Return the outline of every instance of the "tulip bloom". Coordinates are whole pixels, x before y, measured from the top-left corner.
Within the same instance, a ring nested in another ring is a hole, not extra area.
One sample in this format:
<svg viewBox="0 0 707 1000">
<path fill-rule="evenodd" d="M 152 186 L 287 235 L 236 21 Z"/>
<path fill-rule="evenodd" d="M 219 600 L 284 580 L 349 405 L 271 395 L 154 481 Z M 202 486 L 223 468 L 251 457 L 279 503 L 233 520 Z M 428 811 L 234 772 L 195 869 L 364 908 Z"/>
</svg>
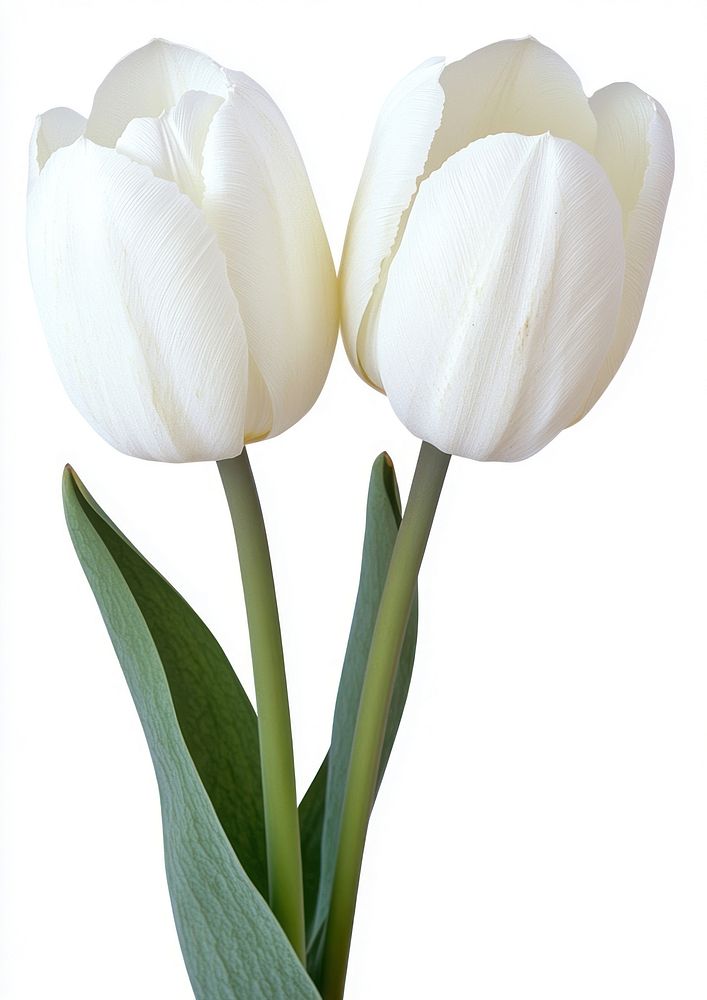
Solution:
<svg viewBox="0 0 707 1000">
<path fill-rule="evenodd" d="M 243 73 L 226 70 L 199 52 L 157 40 L 119 62 L 98 89 L 88 121 L 65 107 L 52 110 L 38 118 L 31 143 L 28 206 L 28 244 L 32 280 L 42 322 L 58 372 L 75 406 L 107 441 L 129 455 L 171 462 L 226 459 L 238 455 L 247 442 L 277 435 L 300 419 L 315 402 L 328 372 L 337 334 L 337 293 L 332 258 L 304 166 L 288 125 L 268 94 Z"/>
<path fill-rule="evenodd" d="M 632 84 L 616 82 L 587 99 L 574 72 L 557 54 L 532 39 L 496 43 L 446 67 L 441 59 L 428 61 L 403 80 L 386 101 L 377 124 L 349 223 L 341 274 L 344 342 L 352 365 L 366 381 L 387 394 L 397 415 L 413 433 L 445 452 L 481 460 L 515 461 L 532 455 L 591 408 L 616 373 L 635 334 L 650 278 L 672 179 L 673 151 L 670 123 L 660 105 Z"/>
</svg>

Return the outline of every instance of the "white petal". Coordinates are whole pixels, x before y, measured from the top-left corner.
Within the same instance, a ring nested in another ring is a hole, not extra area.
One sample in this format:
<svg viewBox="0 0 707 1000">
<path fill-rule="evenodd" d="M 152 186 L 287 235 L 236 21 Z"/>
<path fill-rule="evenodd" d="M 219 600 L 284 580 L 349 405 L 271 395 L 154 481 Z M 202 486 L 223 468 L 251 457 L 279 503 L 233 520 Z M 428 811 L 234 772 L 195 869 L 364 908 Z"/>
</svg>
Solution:
<svg viewBox="0 0 707 1000">
<path fill-rule="evenodd" d="M 450 156 L 474 140 L 491 134 L 514 132 L 531 135 L 549 132 L 555 136 L 573 141 L 592 153 L 596 134 L 596 123 L 579 79 L 573 70 L 557 53 L 532 38 L 520 40 L 506 40 L 487 46 L 446 67 L 440 79 L 445 95 L 444 113 L 441 126 L 435 137 L 426 171 L 427 176 Z"/>
<path fill-rule="evenodd" d="M 227 261 L 229 278 L 240 307 L 252 360 L 246 440 L 276 435 L 300 419 L 318 397 L 330 366 L 338 328 L 337 285 L 330 251 L 304 165 L 287 123 L 268 94 L 246 75 L 229 72 L 230 94 L 213 119 L 204 150 L 204 216 L 216 235 Z"/>
<path fill-rule="evenodd" d="M 605 173 L 591 156 L 575 144 L 546 135 L 537 137 L 503 134 L 472 143 L 421 184 L 400 248 L 390 268 L 375 337 L 383 383 L 396 413 L 412 432 L 449 453 L 482 460 L 519 461 L 540 449 L 573 420 L 578 404 L 593 382 L 615 326 L 624 268 L 620 208 Z"/>
<path fill-rule="evenodd" d="M 86 130 L 86 137 L 101 145 L 113 147 L 132 119 L 148 117 L 155 118 L 176 104 L 188 90 L 201 91 L 222 97 L 226 97 L 227 83 L 224 72 L 218 64 L 200 52 L 162 40 L 156 39 L 126 57 L 114 67 L 97 90 Z"/>
<path fill-rule="evenodd" d="M 148 166 L 157 177 L 172 181 L 200 207 L 204 189 L 202 173 L 204 143 L 212 120 L 223 99 L 203 92 L 189 91 L 180 100 L 177 105 L 156 118 L 137 118 L 132 120 L 116 144 L 117 151 L 126 155 L 136 162 Z"/>
<path fill-rule="evenodd" d="M 438 81 L 445 61 L 439 59 L 426 62 L 403 79 L 391 93 L 384 104 L 377 122 L 350 218 L 341 265 L 343 339 L 349 359 L 359 374 L 373 384 L 380 384 L 374 360 L 367 348 L 362 322 L 384 263 L 391 253 L 403 214 L 415 194 L 418 179 L 422 174 L 433 137 L 442 116 L 443 93 Z"/>
<path fill-rule="evenodd" d="M 28 245 L 32 280 L 40 314 L 58 372 L 72 401 L 93 427 L 116 448 L 131 455 L 165 461 L 207 460 L 234 456 L 242 450 L 247 371 L 247 349 L 235 299 L 228 283 L 223 256 L 197 207 L 173 186 L 121 155 L 82 139 L 52 155 L 30 194 L 28 206 Z"/>
<path fill-rule="evenodd" d="M 600 90 L 590 99 L 599 127 L 596 151 L 597 158 L 609 175 L 623 209 L 626 263 L 623 297 L 616 333 L 589 398 L 581 413 L 586 413 L 600 397 L 616 373 L 626 355 L 638 326 L 654 263 L 672 182 L 674 166 L 674 151 L 671 127 L 666 113 L 658 103 L 631 83 L 617 83 Z"/>
<path fill-rule="evenodd" d="M 53 152 L 60 148 L 71 145 L 83 133 L 86 126 L 86 119 L 75 111 L 67 108 L 54 108 L 37 117 L 30 142 L 29 157 L 29 184 L 32 185 Z"/>
</svg>

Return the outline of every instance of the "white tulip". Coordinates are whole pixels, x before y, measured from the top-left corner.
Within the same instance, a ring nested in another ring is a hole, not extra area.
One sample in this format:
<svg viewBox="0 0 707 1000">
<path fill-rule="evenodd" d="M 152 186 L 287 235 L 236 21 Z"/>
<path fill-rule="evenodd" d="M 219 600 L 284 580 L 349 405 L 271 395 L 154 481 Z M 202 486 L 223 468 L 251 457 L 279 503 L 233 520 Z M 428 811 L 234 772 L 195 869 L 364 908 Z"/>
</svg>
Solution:
<svg viewBox="0 0 707 1000">
<path fill-rule="evenodd" d="M 243 73 L 226 70 L 199 52 L 157 40 L 128 56 L 112 70 L 97 91 L 89 120 L 62 107 L 38 117 L 31 145 L 28 203 L 28 241 L 31 275 L 40 314 L 58 372 L 73 403 L 98 432 L 117 449 L 134 456 L 172 462 L 230 458 L 241 453 L 244 443 L 277 435 L 300 419 L 315 402 L 328 372 L 336 339 L 338 312 L 336 280 L 329 248 L 301 156 L 285 120 L 267 93 Z"/>
<path fill-rule="evenodd" d="M 575 73 L 557 54 L 531 38 L 494 44 L 446 67 L 442 60 L 430 60 L 405 78 L 387 99 L 379 118 L 349 223 L 341 270 L 344 343 L 353 366 L 366 381 L 387 394 L 396 413 L 412 432 L 445 452 L 481 460 L 517 461 L 532 455 L 591 408 L 619 368 L 636 331 L 655 257 L 673 174 L 673 148 L 670 124 L 660 104 L 631 84 L 616 83 L 587 98 Z"/>
</svg>

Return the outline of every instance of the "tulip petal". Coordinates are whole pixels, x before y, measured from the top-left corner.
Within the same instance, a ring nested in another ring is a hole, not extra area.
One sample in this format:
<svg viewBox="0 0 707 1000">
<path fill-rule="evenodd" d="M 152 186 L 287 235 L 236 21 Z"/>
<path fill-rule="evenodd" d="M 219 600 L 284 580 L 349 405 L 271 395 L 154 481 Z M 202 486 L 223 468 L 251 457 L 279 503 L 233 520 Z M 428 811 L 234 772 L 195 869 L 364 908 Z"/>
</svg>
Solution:
<svg viewBox="0 0 707 1000">
<path fill-rule="evenodd" d="M 202 173 L 204 146 L 211 120 L 224 99 L 202 92 L 188 91 L 175 106 L 156 118 L 137 118 L 132 120 L 116 144 L 117 151 L 150 168 L 155 176 L 172 181 L 200 207 L 204 189 Z"/>
<path fill-rule="evenodd" d="M 268 94 L 245 74 L 228 72 L 230 87 L 228 98 L 214 116 L 204 148 L 204 217 L 216 235 L 227 262 L 229 280 L 235 293 L 247 336 L 251 363 L 246 441 L 278 434 L 300 419 L 318 398 L 330 366 L 338 328 L 337 288 L 333 262 L 314 197 L 299 151 L 285 120 Z"/>
<path fill-rule="evenodd" d="M 383 383 L 395 412 L 412 432 L 446 452 L 480 460 L 518 461 L 538 451 L 575 418 L 578 399 L 586 398 L 614 332 L 624 271 L 620 207 L 604 171 L 591 156 L 575 144 L 546 135 L 533 137 L 503 134 L 479 140 L 456 154 L 421 184 L 400 247 L 391 266 L 374 337 Z"/>
<path fill-rule="evenodd" d="M 422 174 L 434 134 L 440 123 L 444 96 L 438 81 L 445 61 L 437 59 L 424 63 L 403 79 L 385 101 L 377 122 L 350 218 L 341 265 L 343 341 L 351 364 L 364 379 L 380 389 L 374 354 L 368 349 L 363 322 L 365 313 L 386 261 L 395 243 L 403 214 L 415 195 L 418 179 Z"/>
<path fill-rule="evenodd" d="M 528 135 L 550 132 L 556 137 L 571 140 L 591 152 L 595 149 L 596 123 L 576 72 L 555 52 L 531 37 L 520 40 L 506 40 L 487 46 L 446 67 L 440 79 L 445 95 L 443 119 L 433 143 L 425 173 L 429 175 L 449 157 L 472 141 L 491 134 L 515 132 Z"/>
<path fill-rule="evenodd" d="M 69 396 L 85 418 L 113 446 L 130 455 L 164 461 L 223 459 L 242 451 L 247 371 L 247 349 L 237 304 L 227 280 L 224 258 L 200 211 L 172 185 L 116 152 L 81 139 L 51 156 L 30 194 L 28 205 L 28 245 L 32 280 L 41 318 L 57 368 Z"/>
<path fill-rule="evenodd" d="M 616 334 L 581 416 L 590 409 L 608 386 L 626 356 L 639 322 L 654 264 L 672 182 L 674 166 L 674 151 L 671 127 L 664 109 L 640 89 L 629 83 L 615 83 L 597 92 L 590 101 L 598 123 L 598 137 L 595 155 L 607 172 L 623 209 L 626 262 L 623 297 Z"/>
<path fill-rule="evenodd" d="M 97 144 L 113 147 L 133 118 L 156 118 L 175 105 L 187 91 L 201 91 L 226 98 L 227 81 L 223 70 L 218 64 L 200 52 L 158 38 L 126 57 L 113 68 L 97 90 L 86 129 L 86 136 Z"/>
<path fill-rule="evenodd" d="M 71 109 L 61 107 L 52 109 L 37 117 L 30 142 L 29 155 L 29 182 L 31 186 L 54 151 L 70 145 L 85 131 L 86 119 Z"/>
</svg>

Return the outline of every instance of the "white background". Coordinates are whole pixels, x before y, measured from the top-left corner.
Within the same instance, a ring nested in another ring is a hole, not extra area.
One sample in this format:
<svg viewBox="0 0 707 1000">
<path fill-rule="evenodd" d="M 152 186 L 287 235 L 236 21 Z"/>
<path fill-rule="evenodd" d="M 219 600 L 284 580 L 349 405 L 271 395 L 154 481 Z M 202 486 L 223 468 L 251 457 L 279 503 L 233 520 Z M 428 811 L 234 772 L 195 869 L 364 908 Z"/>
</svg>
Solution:
<svg viewBox="0 0 707 1000">
<path fill-rule="evenodd" d="M 452 997 L 479 1000 L 703 1000 L 707 992 L 707 662 L 705 651 L 706 258 L 705 29 L 701 2 L 518 0 L 491 3 L 360 0 L 351 3 L 142 0 L 4 3 L 2 50 L 2 393 L 2 868 L 2 1000 L 187 1000 L 192 996 L 178 949 L 163 872 L 157 791 L 147 750 L 122 676 L 64 527 L 60 498 L 61 466 L 70 459 L 104 508 L 191 602 L 218 636 L 250 690 L 249 655 L 234 546 L 215 466 L 160 466 L 123 457 L 106 446 L 71 408 L 51 367 L 28 287 L 23 232 L 26 145 L 35 113 L 62 103 L 87 114 L 96 85 L 119 58 L 156 35 L 189 44 L 257 78 L 277 99 L 299 140 L 337 261 L 352 198 L 380 102 L 399 77 L 431 54 L 454 57 L 501 38 L 532 33 L 561 53 L 579 73 L 588 93 L 614 80 L 632 80 L 663 102 L 673 121 L 677 151 L 676 181 L 640 332 L 620 375 L 590 416 L 529 461 L 513 466 L 453 461 L 421 578 L 421 630 L 410 701 L 370 830 L 351 960 L 349 1000 Z M 356 584 L 369 465 L 383 447 L 392 452 L 406 493 L 418 447 L 381 398 L 355 377 L 339 349 L 329 383 L 313 412 L 282 438 L 250 449 L 271 536 L 290 682 L 299 785 L 303 793 L 324 752 Z"/>
</svg>

